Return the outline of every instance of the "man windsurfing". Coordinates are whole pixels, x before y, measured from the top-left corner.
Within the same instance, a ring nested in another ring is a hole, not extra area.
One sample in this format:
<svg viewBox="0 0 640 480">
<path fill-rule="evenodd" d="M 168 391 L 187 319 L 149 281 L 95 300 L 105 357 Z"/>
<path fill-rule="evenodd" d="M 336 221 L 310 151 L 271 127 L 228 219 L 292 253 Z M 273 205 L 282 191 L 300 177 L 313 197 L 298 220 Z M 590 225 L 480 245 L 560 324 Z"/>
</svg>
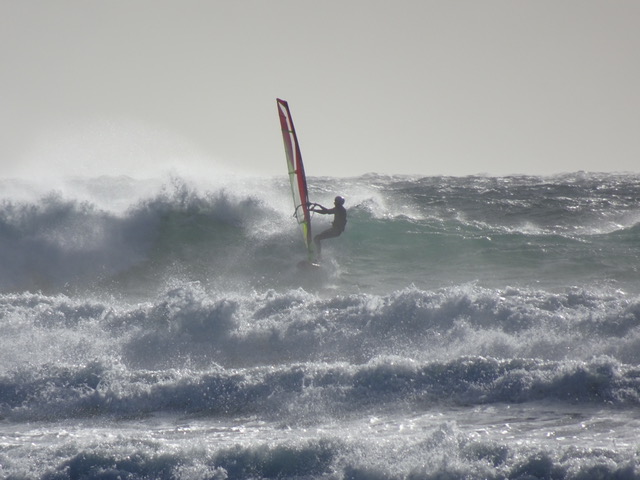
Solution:
<svg viewBox="0 0 640 480">
<path fill-rule="evenodd" d="M 345 229 L 347 221 L 347 212 L 344 206 L 345 199 L 341 196 L 336 196 L 334 200 L 334 208 L 328 209 L 322 205 L 316 204 L 309 210 L 321 214 L 334 214 L 334 219 L 330 228 L 322 232 L 314 237 L 314 242 L 316 247 L 318 259 L 321 255 L 321 241 L 326 239 L 338 237 Z"/>
</svg>

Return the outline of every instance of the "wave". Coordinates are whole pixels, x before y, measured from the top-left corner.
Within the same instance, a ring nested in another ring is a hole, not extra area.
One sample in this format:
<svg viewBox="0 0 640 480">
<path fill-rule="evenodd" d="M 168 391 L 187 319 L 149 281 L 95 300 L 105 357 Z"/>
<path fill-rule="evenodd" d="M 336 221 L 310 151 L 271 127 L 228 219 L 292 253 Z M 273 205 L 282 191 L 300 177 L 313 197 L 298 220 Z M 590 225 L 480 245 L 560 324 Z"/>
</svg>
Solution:
<svg viewBox="0 0 640 480">
<path fill-rule="evenodd" d="M 612 405 L 636 408 L 640 403 L 640 369 L 623 365 L 611 359 L 599 359 L 588 362 L 558 362 L 518 359 L 506 360 L 478 357 L 467 357 L 445 362 L 421 363 L 405 359 L 378 358 L 364 365 L 330 364 L 305 364 L 235 370 L 218 368 L 207 372 L 165 370 L 132 372 L 95 363 L 76 369 L 50 367 L 31 372 L 20 372 L 2 379 L 0 402 L 2 418 L 12 421 L 35 421 L 102 416 L 120 418 L 142 417 L 162 412 L 225 418 L 258 416 L 273 421 L 285 421 L 291 424 L 312 424 L 330 417 L 341 418 L 396 409 L 419 412 L 441 405 L 477 405 L 547 401 L 568 402 L 573 405 Z"/>
<path fill-rule="evenodd" d="M 130 305 L 115 298 L 101 300 L 75 299 L 63 295 L 17 294 L 0 296 L 4 341 L 3 366 L 48 363 L 53 361 L 74 363 L 74 359 L 115 358 L 127 365 L 150 369 L 179 367 L 187 362 L 195 368 L 215 363 L 230 367 L 307 361 L 322 362 L 338 360 L 361 364 L 381 355 L 400 355 L 418 360 L 449 359 L 468 354 L 482 356 L 583 360 L 602 355 L 630 364 L 640 363 L 637 346 L 640 339 L 640 299 L 618 291 L 609 292 L 577 290 L 559 294 L 527 289 L 488 289 L 473 285 L 460 286 L 431 291 L 410 288 L 384 295 L 356 294 L 324 296 L 299 290 L 227 294 L 211 292 L 200 284 L 188 283 L 165 291 L 154 300 Z"/>
<path fill-rule="evenodd" d="M 191 452 L 160 455 L 155 455 L 145 452 L 125 458 L 116 458 L 112 455 L 89 452 L 83 452 L 64 462 L 58 468 L 58 472 L 68 472 L 69 478 L 207 478 L 212 480 L 258 478 L 319 478 L 328 473 L 339 455 L 341 442 L 334 440 L 307 441 L 301 445 L 265 445 L 258 447 L 238 447 L 218 450 L 214 455 L 203 453 L 204 461 L 191 457 Z"/>
<path fill-rule="evenodd" d="M 183 264 L 190 270 L 211 261 L 211 270 L 230 266 L 246 252 L 251 240 L 275 233 L 269 231 L 269 223 L 277 216 L 270 208 L 254 197 L 238 197 L 224 189 L 202 193 L 177 179 L 168 187 L 161 187 L 159 192 L 148 198 L 138 199 L 123 211 L 110 211 L 92 201 L 65 197 L 61 192 L 53 192 L 32 200 L 5 200 L 0 206 L 0 240 L 3 246 L 0 259 L 3 267 L 0 277 L 0 291 L 63 291 L 83 286 L 104 287 L 105 282 L 125 281 L 132 276 L 140 282 L 159 276 L 170 275 L 174 265 Z"/>
<path fill-rule="evenodd" d="M 640 239 L 638 208 L 639 183 L 632 178 L 595 177 L 572 184 L 561 184 L 558 179 L 481 177 L 409 179 L 371 176 L 353 179 L 314 179 L 313 197 L 325 202 L 335 192 L 349 192 L 349 223 L 344 236 L 327 243 L 325 272 L 314 280 L 300 274 L 293 266 L 305 256 L 300 234 L 291 213 L 286 183 L 279 180 L 237 180 L 205 186 L 177 177 L 166 183 L 140 183 L 127 179 L 94 179 L 74 182 L 71 190 L 54 191 L 42 195 L 14 193 L 0 204 L 0 292 L 38 291 L 71 293 L 93 291 L 128 292 L 138 298 L 155 294 L 176 278 L 207 283 L 221 290 L 289 289 L 297 286 L 383 293 L 413 285 L 427 289 L 477 280 L 488 287 L 537 286 L 556 290 L 579 282 L 636 290 L 638 265 L 634 252 Z M 315 231 L 328 226 L 327 218 L 313 218 Z"/>
<path fill-rule="evenodd" d="M 640 397 L 639 371 L 640 319 L 640 300 L 618 293 L 573 292 L 565 294 L 520 290 L 490 290 L 472 286 L 430 291 L 409 289 L 384 296 L 358 294 L 325 298 L 302 291 L 217 297 L 192 284 L 172 289 L 153 302 L 128 306 L 113 302 L 76 300 L 63 296 L 17 294 L 0 297 L 3 330 L 0 411 L 6 419 L 38 419 L 101 415 L 129 416 L 168 411 L 216 415 L 284 415 L 291 419 L 299 409 L 301 419 L 311 415 L 342 414 L 396 402 L 473 404 L 532 401 L 551 398 L 569 402 L 637 405 Z"/>
<path fill-rule="evenodd" d="M 214 480 L 263 478 L 304 479 L 342 478 L 356 480 L 385 480 L 404 479 L 427 480 L 435 478 L 563 478 L 577 480 L 591 480 L 605 478 L 637 479 L 637 471 L 632 452 L 624 450 L 594 449 L 567 447 L 553 451 L 543 448 L 515 447 L 466 435 L 450 424 L 440 424 L 419 435 L 416 439 L 405 441 L 401 450 L 391 447 L 381 437 L 376 444 L 351 437 L 339 439 L 328 436 L 317 439 L 303 439 L 296 441 L 265 442 L 254 445 L 217 446 L 209 449 L 184 445 L 172 448 L 170 453 L 158 453 L 151 442 L 127 442 L 124 438 L 114 442 L 113 451 L 122 450 L 128 453 L 105 452 L 105 445 L 91 445 L 35 478 L 50 479 L 85 478 L 89 479 L 108 478 L 205 478 Z"/>
<path fill-rule="evenodd" d="M 464 478 L 638 478 L 634 412 L 640 403 L 640 300 L 637 283 L 638 205 L 640 182 L 633 176 L 583 174 L 553 177 L 367 177 L 312 179 L 312 198 L 326 204 L 338 192 L 349 199 L 349 227 L 343 236 L 326 244 L 323 270 L 310 274 L 294 267 L 302 246 L 285 181 L 237 179 L 203 183 L 182 179 L 146 182 L 118 179 L 77 180 L 53 192 L 9 183 L 0 206 L 0 421 L 5 427 L 0 448 L 0 469 L 11 478 L 299 478 L 400 479 Z M 316 232 L 326 219 L 313 218 Z"/>
<path fill-rule="evenodd" d="M 640 363 L 636 349 L 640 324 L 640 299 L 618 291 L 606 292 L 578 290 L 560 294 L 517 288 L 497 290 L 470 285 L 427 291 L 411 288 L 385 295 L 353 294 L 325 297 L 302 290 L 257 292 L 247 295 L 210 293 L 204 286 L 192 283 L 169 289 L 152 301 L 128 306 L 117 299 L 93 300 L 31 294 L 2 295 L 0 301 L 8 350 L 4 365 L 12 365 L 11 358 L 24 359 L 19 342 L 30 341 L 38 348 L 38 353 L 30 352 L 30 363 L 47 362 L 53 357 L 68 358 L 63 354 L 74 343 L 92 340 L 82 357 L 111 355 L 111 349 L 129 364 L 147 368 L 172 367 L 187 359 L 195 364 L 213 361 L 230 366 L 269 362 L 345 360 L 351 362 L 366 362 L 376 355 L 403 354 L 417 359 L 452 358 L 468 352 L 479 355 L 495 355 L 556 359 L 587 359 L 591 355 L 609 355 L 627 363 Z M 56 332 L 59 342 L 50 342 L 51 332 Z"/>
</svg>

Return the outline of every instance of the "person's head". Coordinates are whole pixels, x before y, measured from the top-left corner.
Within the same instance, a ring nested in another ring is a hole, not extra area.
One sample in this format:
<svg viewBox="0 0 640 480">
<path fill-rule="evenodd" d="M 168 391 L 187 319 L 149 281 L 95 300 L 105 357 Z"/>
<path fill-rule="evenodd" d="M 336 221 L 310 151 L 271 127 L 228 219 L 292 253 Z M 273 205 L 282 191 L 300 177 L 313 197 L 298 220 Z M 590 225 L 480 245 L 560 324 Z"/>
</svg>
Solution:
<svg viewBox="0 0 640 480">
<path fill-rule="evenodd" d="M 345 201 L 344 197 L 340 196 L 336 196 L 334 200 L 334 204 L 337 206 L 342 206 L 345 202 Z"/>
</svg>

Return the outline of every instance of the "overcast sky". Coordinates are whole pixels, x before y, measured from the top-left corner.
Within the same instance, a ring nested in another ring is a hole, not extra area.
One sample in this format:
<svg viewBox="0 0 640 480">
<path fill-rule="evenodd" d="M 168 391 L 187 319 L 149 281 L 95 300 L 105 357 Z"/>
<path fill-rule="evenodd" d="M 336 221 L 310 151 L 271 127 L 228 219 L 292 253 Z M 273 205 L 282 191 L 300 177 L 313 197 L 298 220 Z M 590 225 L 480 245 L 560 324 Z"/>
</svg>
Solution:
<svg viewBox="0 0 640 480">
<path fill-rule="evenodd" d="M 277 96 L 289 101 L 309 175 L 353 176 L 366 173 L 435 175 L 504 174 L 548 174 L 573 171 L 640 171 L 640 2 L 635 0 L 415 0 L 207 0 L 0 0 L 0 176 L 7 177 L 33 172 L 49 173 L 150 175 L 164 169 L 267 175 L 283 175 L 285 162 L 275 100 Z"/>
</svg>

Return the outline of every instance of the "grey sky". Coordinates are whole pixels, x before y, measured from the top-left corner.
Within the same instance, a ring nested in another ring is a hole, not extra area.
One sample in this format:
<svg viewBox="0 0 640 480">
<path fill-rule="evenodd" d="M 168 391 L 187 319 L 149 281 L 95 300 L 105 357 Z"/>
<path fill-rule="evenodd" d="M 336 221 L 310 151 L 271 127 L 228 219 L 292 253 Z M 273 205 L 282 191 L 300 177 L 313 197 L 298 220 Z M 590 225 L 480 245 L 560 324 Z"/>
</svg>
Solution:
<svg viewBox="0 0 640 480">
<path fill-rule="evenodd" d="M 530 173 L 545 174 L 569 171 L 640 171 L 640 1 L 544 0 L 430 1 L 323 0 L 198 1 L 184 0 L 0 0 L 0 132 L 0 176 L 8 177 L 29 171 L 84 174 L 141 175 L 167 168 L 278 175 L 285 169 L 275 98 L 289 100 L 309 175 L 359 175 L 367 172 L 453 175 Z"/>
</svg>

